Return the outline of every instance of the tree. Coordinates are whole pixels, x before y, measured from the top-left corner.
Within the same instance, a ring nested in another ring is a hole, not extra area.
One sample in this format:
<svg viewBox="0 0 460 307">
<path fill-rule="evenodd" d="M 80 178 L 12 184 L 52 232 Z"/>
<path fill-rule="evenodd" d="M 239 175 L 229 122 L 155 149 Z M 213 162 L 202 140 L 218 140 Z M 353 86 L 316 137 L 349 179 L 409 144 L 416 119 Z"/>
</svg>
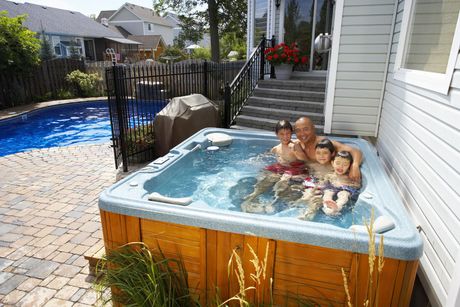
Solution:
<svg viewBox="0 0 460 307">
<path fill-rule="evenodd" d="M 41 40 L 40 59 L 43 61 L 50 60 L 54 58 L 54 54 L 52 48 L 51 42 L 47 39 L 45 34 L 43 30 L 41 36 Z"/>
<path fill-rule="evenodd" d="M 211 54 L 212 60 L 218 62 L 220 58 L 219 41 L 219 37 L 225 33 L 236 32 L 240 37 L 244 37 L 246 32 L 246 25 L 247 19 L 246 15 L 247 9 L 247 4 L 246 0 L 154 0 L 154 9 L 158 12 L 163 12 L 170 10 L 177 12 L 179 16 L 184 16 L 202 23 L 207 26 L 203 27 L 209 31 L 211 42 Z"/>
<path fill-rule="evenodd" d="M 8 17 L 7 12 L 3 11 L 0 14 L 0 71 L 13 71 L 22 72 L 27 71 L 39 64 L 40 60 L 39 56 L 40 48 L 40 40 L 36 37 L 36 33 L 27 29 L 27 28 L 22 25 L 26 18 L 26 15 L 19 15 L 15 17 Z"/>
<path fill-rule="evenodd" d="M 186 47 L 187 42 L 195 43 L 195 44 L 203 38 L 204 27 L 204 23 L 189 17 L 181 15 L 179 18 L 181 25 L 182 29 L 177 38 L 175 38 L 174 45 L 182 49 Z"/>
</svg>

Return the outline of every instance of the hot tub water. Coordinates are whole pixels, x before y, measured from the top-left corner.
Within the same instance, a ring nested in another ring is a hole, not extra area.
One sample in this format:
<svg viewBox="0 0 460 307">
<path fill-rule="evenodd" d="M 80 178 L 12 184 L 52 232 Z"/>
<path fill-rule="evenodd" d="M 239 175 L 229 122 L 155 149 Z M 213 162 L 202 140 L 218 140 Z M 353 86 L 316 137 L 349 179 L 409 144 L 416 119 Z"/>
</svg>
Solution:
<svg viewBox="0 0 460 307">
<path fill-rule="evenodd" d="M 244 201 L 244 197 L 252 192 L 259 176 L 264 176 L 263 168 L 276 162 L 276 157 L 268 151 L 277 143 L 254 141 L 238 140 L 228 147 L 221 147 L 217 150 L 210 151 L 205 148 L 191 152 L 172 167 L 165 171 L 169 180 L 160 182 L 154 179 L 147 181 L 144 188 L 148 193 L 156 192 L 169 197 L 191 197 L 195 201 L 201 201 L 213 208 L 234 211 L 241 211 L 241 205 Z M 343 209 L 341 215 L 333 217 L 325 215 L 320 209 L 313 221 L 326 223 L 345 228 L 357 223 L 362 223 L 362 219 L 369 220 L 371 210 L 369 204 L 359 200 L 356 204 L 351 202 Z M 271 215 L 281 217 L 298 217 L 302 212 L 302 208 L 289 208 L 286 200 L 280 199 L 275 202 L 275 212 Z M 275 201 L 274 191 L 270 189 L 269 191 L 261 195 L 255 200 L 262 204 L 268 204 Z M 291 192 L 296 193 L 295 198 L 300 198 L 301 192 Z"/>
</svg>

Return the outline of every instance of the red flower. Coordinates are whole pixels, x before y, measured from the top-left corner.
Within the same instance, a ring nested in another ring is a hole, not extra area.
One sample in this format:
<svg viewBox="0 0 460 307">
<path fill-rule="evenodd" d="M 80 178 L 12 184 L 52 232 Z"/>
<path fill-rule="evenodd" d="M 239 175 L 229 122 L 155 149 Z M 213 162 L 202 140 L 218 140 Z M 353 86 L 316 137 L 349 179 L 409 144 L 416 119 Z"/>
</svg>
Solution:
<svg viewBox="0 0 460 307">
<path fill-rule="evenodd" d="M 301 62 L 302 64 L 306 64 L 308 61 L 308 57 L 306 56 L 302 56 L 301 58 Z"/>
<path fill-rule="evenodd" d="M 272 48 L 267 48 L 264 52 L 266 60 L 270 63 L 274 65 L 280 64 L 282 63 L 291 64 L 295 65 L 301 63 L 306 63 L 308 59 L 301 50 L 299 50 L 295 42 L 289 46 L 284 43 L 280 43 Z M 306 60 L 303 59 L 306 58 Z"/>
</svg>

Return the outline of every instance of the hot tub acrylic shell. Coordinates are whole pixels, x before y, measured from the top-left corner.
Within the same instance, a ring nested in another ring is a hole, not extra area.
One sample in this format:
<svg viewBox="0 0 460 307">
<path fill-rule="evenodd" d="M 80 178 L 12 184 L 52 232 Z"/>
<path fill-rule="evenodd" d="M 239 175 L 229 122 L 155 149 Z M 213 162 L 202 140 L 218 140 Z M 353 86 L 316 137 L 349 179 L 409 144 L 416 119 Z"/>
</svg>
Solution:
<svg viewBox="0 0 460 307">
<path fill-rule="evenodd" d="M 143 189 L 144 183 L 153 177 L 158 176 L 192 151 L 208 146 L 207 135 L 216 132 L 226 133 L 236 139 L 277 141 L 274 133 L 269 133 L 208 128 L 200 131 L 173 149 L 166 155 L 107 189 L 100 195 L 99 204 L 106 248 L 110 249 L 130 241 L 142 241 L 151 246 L 159 245 L 165 254 L 182 257 L 188 272 L 191 287 L 196 286 L 202 302 L 207 302 L 216 286 L 223 296 L 232 294 L 234 284 L 227 276 L 227 263 L 232 250 L 237 246 L 249 271 L 251 255 L 247 247 L 249 243 L 263 260 L 266 244 L 270 246 L 268 275 L 273 278 L 273 289 L 276 301 L 284 296 L 284 292 L 299 293 L 312 296 L 321 302 L 325 296 L 332 305 L 345 303 L 341 268 L 350 273 L 350 286 L 358 286 L 366 280 L 368 244 L 368 234 L 354 231 L 327 224 L 299 220 L 294 218 L 276 217 L 215 209 L 199 201 L 183 206 L 147 201 L 147 195 L 151 192 Z M 383 306 L 408 306 L 419 258 L 422 253 L 422 241 L 406 212 L 400 198 L 386 175 L 373 147 L 365 140 L 353 138 L 332 138 L 360 149 L 365 157 L 362 168 L 366 183 L 358 201 L 364 201 L 375 207 L 376 215 L 386 215 L 395 221 L 395 228 L 384 233 L 385 253 L 384 286 L 388 295 L 379 295 Z M 365 294 L 358 291 L 354 295 L 362 299 Z M 262 296 L 269 298 L 270 294 L 266 293 Z"/>
</svg>

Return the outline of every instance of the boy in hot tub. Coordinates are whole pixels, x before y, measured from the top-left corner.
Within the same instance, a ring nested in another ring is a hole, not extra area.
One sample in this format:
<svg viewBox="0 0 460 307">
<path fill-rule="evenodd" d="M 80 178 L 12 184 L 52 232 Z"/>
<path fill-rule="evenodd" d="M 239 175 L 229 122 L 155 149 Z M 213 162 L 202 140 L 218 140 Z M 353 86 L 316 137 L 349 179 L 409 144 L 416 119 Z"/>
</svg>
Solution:
<svg viewBox="0 0 460 307">
<path fill-rule="evenodd" d="M 268 171 L 264 175 L 256 184 L 252 193 L 245 197 L 245 201 L 241 205 L 242 212 L 261 213 L 272 213 L 274 209 L 272 204 L 267 205 L 263 205 L 257 202 L 252 201 L 272 187 L 275 192 L 275 198 L 283 197 L 292 194 L 289 188 L 289 180 L 294 176 L 298 176 L 306 173 L 305 165 L 303 161 L 307 160 L 306 156 L 301 148 L 298 144 L 294 144 L 291 139 L 293 131 L 293 127 L 288 120 L 280 120 L 275 127 L 275 132 L 281 143 L 272 148 L 271 152 L 277 155 L 277 163 L 270 165 L 264 169 Z"/>
</svg>

